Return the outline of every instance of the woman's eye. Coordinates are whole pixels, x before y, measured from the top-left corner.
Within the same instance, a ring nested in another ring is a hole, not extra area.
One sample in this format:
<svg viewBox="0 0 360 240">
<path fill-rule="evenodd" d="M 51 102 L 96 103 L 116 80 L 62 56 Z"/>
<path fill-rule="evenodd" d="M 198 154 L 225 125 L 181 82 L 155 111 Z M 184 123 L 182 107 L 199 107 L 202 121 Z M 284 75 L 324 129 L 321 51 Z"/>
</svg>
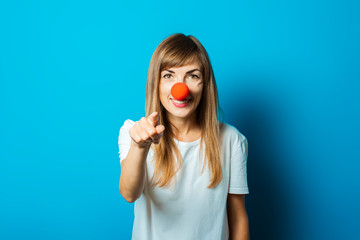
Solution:
<svg viewBox="0 0 360 240">
<path fill-rule="evenodd" d="M 199 79 L 199 76 L 194 74 L 189 76 L 194 79 Z"/>
<path fill-rule="evenodd" d="M 166 79 L 171 77 L 171 74 L 166 74 L 162 77 Z"/>
</svg>

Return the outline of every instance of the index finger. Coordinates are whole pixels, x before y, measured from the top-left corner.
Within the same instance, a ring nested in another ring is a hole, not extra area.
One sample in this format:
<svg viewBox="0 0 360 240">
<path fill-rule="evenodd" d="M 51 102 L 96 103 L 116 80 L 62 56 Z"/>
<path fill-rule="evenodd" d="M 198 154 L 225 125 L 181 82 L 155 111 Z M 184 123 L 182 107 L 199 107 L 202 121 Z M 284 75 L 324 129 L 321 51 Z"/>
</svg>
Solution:
<svg viewBox="0 0 360 240">
<path fill-rule="evenodd" d="M 152 113 L 148 116 L 148 121 L 149 119 L 151 123 L 154 127 L 157 126 L 158 122 L 158 114 L 156 111 Z"/>
</svg>

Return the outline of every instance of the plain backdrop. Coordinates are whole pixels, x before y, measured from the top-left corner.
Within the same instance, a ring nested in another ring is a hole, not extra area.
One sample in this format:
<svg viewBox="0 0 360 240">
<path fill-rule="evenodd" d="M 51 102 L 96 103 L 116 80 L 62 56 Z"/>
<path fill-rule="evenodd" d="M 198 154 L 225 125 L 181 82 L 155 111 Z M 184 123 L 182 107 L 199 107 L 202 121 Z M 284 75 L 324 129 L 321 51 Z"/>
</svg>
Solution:
<svg viewBox="0 0 360 240">
<path fill-rule="evenodd" d="M 161 41 L 170 35 L 178 32 L 197 37 L 208 51 L 213 67 L 219 91 L 220 105 L 224 112 L 224 121 L 234 126 L 248 138 L 248 181 L 250 194 L 246 196 L 246 205 L 249 217 L 251 240 L 268 240 L 358 239 L 360 222 L 360 181 L 359 177 L 360 143 L 359 137 L 360 107 L 360 56 L 360 5 L 358 1 L 311 0 L 295 1 L 113 1 L 1 1 L 0 9 L 0 239 L 130 239 L 134 217 L 133 204 L 125 201 L 118 191 L 120 172 L 117 141 L 119 130 L 126 119 L 137 120 L 144 116 L 146 76 L 152 53 Z"/>
</svg>

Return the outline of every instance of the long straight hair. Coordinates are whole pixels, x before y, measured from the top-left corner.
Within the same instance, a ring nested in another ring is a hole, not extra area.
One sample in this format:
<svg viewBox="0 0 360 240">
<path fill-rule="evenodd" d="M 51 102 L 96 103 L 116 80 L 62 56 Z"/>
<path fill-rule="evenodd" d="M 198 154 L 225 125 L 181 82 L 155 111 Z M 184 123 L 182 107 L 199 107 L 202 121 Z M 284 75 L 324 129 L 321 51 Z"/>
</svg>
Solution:
<svg viewBox="0 0 360 240">
<path fill-rule="evenodd" d="M 170 36 L 161 42 L 153 53 L 149 66 L 147 79 L 145 108 L 146 116 L 150 115 L 154 111 L 158 112 L 159 120 L 159 124 L 165 125 L 165 131 L 158 144 L 152 144 L 151 148 L 154 150 L 154 173 L 151 182 L 152 186 L 166 187 L 175 179 L 176 174 L 182 167 L 182 158 L 179 150 L 174 140 L 174 133 L 171 128 L 171 122 L 167 119 L 166 110 L 160 102 L 159 91 L 160 74 L 163 69 L 174 67 L 179 67 L 193 63 L 197 60 L 200 64 L 203 77 L 203 88 L 202 97 L 196 110 L 196 119 L 201 128 L 201 135 L 199 159 L 203 144 L 205 147 L 205 154 L 202 172 L 207 164 L 212 173 L 210 184 L 206 187 L 211 188 L 216 187 L 222 180 L 222 165 L 220 147 L 220 131 L 222 123 L 219 119 L 219 110 L 222 111 L 219 106 L 217 89 L 212 67 L 207 52 L 201 43 L 194 37 L 190 35 L 186 36 L 180 33 L 177 33 Z"/>
</svg>

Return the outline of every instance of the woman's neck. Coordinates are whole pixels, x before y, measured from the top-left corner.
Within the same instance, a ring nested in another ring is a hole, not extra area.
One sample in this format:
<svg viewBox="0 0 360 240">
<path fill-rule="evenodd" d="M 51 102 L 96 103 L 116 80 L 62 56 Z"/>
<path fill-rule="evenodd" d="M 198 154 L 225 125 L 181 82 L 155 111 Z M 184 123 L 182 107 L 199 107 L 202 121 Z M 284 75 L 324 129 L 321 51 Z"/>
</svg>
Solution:
<svg viewBox="0 0 360 240">
<path fill-rule="evenodd" d="M 173 126 L 170 125 L 175 136 L 174 136 L 177 140 L 182 141 L 188 142 L 198 140 L 201 136 L 201 129 L 196 120 L 196 113 L 186 118 L 177 117 L 173 116 L 168 116 L 168 120 L 170 121 Z"/>
</svg>

